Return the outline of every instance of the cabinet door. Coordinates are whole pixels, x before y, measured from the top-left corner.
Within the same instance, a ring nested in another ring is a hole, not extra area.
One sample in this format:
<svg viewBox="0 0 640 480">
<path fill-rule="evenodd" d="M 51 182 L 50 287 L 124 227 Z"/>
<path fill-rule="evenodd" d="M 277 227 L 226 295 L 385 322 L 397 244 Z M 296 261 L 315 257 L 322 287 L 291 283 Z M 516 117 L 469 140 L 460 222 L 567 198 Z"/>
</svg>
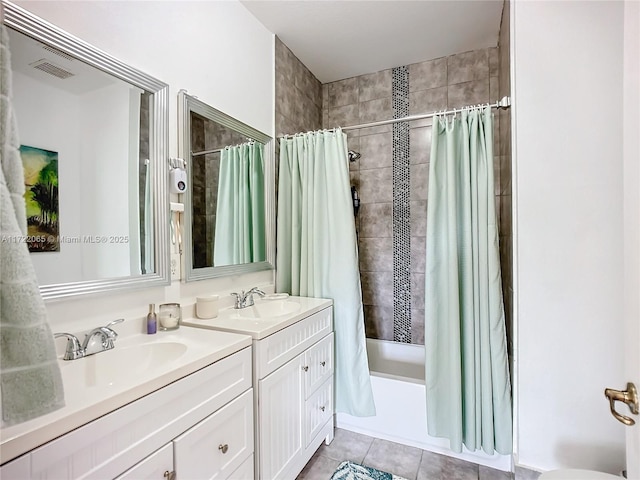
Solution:
<svg viewBox="0 0 640 480">
<path fill-rule="evenodd" d="M 225 479 L 243 463 L 253 452 L 253 390 L 251 389 L 202 421 L 174 440 L 174 457 L 177 479 L 186 480 Z"/>
<path fill-rule="evenodd" d="M 309 398 L 333 373 L 333 340 L 334 334 L 332 333 L 325 337 L 307 350 L 304 355 L 304 364 L 305 398 Z"/>
<path fill-rule="evenodd" d="M 122 475 L 116 478 L 116 480 L 161 480 L 169 478 L 169 474 L 165 475 L 165 472 L 173 472 L 173 445 L 170 443 L 157 451 L 127 471 Z"/>
<path fill-rule="evenodd" d="M 305 403 L 305 448 L 322 429 L 327 422 L 333 415 L 333 377 L 330 377 Z"/>
<path fill-rule="evenodd" d="M 278 369 L 259 382 L 259 422 L 260 426 L 259 439 L 259 466 L 260 478 L 264 480 L 270 480 L 287 477 L 287 473 L 304 448 L 302 426 L 303 387 L 302 378 L 302 354 Z"/>
</svg>

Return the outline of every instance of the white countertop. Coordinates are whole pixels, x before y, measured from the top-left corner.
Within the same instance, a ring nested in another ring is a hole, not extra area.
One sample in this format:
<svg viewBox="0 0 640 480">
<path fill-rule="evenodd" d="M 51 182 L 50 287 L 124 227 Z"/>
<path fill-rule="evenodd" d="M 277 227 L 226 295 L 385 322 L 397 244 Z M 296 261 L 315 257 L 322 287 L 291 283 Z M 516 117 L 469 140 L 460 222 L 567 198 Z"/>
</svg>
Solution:
<svg viewBox="0 0 640 480">
<path fill-rule="evenodd" d="M 65 391 L 65 407 L 49 414 L 0 430 L 0 465 L 53 439 L 121 407 L 238 351 L 251 345 L 251 336 L 215 331 L 204 331 L 187 328 L 181 328 L 170 332 L 159 332 L 155 335 L 137 334 L 118 338 L 114 349 L 81 359 L 69 361 L 59 360 Z M 99 359 L 103 366 L 116 356 L 119 348 L 130 357 L 138 348 L 145 353 L 147 362 L 155 343 L 170 343 L 176 356 L 161 366 L 139 364 L 130 375 L 108 372 L 114 378 L 101 378 L 99 382 L 92 382 L 90 375 L 78 375 L 79 371 L 87 373 L 89 363 L 81 364 L 76 362 L 94 362 Z"/>
<path fill-rule="evenodd" d="M 297 303 L 300 309 L 293 313 L 269 318 L 254 319 L 241 317 L 243 310 L 249 310 L 253 307 L 237 310 L 232 307 L 221 309 L 217 317 L 212 319 L 187 318 L 182 321 L 183 325 L 195 327 L 202 329 L 212 329 L 249 335 L 256 339 L 261 339 L 273 334 L 315 313 L 333 305 L 333 301 L 329 299 L 289 296 L 283 301 Z M 266 302 L 276 302 L 281 300 L 267 300 L 255 298 L 256 305 Z"/>
</svg>

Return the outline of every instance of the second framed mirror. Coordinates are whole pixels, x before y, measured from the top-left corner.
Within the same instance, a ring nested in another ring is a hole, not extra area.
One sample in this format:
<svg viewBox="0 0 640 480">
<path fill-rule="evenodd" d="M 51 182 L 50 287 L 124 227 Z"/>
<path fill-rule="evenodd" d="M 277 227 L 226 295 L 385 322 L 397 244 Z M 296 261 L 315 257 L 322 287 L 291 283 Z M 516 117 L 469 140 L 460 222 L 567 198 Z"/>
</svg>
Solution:
<svg viewBox="0 0 640 480">
<path fill-rule="evenodd" d="M 275 266 L 275 182 L 272 138 L 191 96 L 182 90 L 179 94 L 179 151 L 187 163 L 188 186 L 184 196 L 185 209 L 183 254 L 185 282 L 271 269 Z"/>
</svg>

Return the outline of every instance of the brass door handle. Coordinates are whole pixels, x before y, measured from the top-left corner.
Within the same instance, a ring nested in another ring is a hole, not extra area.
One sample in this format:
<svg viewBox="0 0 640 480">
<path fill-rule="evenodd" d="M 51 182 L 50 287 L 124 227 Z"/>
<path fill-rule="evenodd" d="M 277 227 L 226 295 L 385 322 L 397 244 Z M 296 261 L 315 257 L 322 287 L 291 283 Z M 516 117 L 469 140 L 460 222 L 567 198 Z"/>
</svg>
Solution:
<svg viewBox="0 0 640 480">
<path fill-rule="evenodd" d="M 638 392 L 634 384 L 628 381 L 626 390 L 622 391 L 606 388 L 604 392 L 605 396 L 609 399 L 611 413 L 620 422 L 628 426 L 632 426 L 635 424 L 635 420 L 619 413 L 615 409 L 615 402 L 620 401 L 627 404 L 632 414 L 638 415 L 639 411 L 639 401 Z"/>
</svg>

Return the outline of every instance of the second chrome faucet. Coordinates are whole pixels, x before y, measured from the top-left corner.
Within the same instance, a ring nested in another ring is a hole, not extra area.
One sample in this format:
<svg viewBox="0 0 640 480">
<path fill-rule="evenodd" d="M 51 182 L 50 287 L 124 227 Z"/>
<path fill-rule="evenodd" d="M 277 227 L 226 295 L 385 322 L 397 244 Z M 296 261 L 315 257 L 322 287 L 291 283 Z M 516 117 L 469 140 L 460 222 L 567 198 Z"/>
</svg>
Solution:
<svg viewBox="0 0 640 480">
<path fill-rule="evenodd" d="M 241 293 L 230 293 L 235 296 L 235 309 L 240 309 L 252 306 L 254 305 L 254 301 L 253 294 L 257 294 L 262 297 L 266 295 L 264 292 L 256 287 L 252 287 L 248 292 L 241 291 Z"/>
</svg>

